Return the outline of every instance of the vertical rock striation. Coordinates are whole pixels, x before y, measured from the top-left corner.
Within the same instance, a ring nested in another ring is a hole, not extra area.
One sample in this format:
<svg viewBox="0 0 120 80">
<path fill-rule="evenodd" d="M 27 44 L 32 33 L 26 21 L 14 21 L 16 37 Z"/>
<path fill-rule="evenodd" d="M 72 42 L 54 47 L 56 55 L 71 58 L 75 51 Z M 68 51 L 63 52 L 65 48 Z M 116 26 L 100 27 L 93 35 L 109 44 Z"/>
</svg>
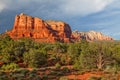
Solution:
<svg viewBox="0 0 120 80">
<path fill-rule="evenodd" d="M 12 30 L 7 32 L 10 37 L 14 39 L 17 39 L 25 37 L 31 38 L 35 40 L 35 41 L 44 42 L 54 42 L 58 41 L 63 42 L 70 42 L 71 30 L 70 26 L 67 24 L 63 22 L 59 21 L 50 21 L 48 22 L 36 17 L 32 17 L 27 15 L 23 13 L 19 14 L 21 15 L 16 15 L 14 25 Z"/>
</svg>

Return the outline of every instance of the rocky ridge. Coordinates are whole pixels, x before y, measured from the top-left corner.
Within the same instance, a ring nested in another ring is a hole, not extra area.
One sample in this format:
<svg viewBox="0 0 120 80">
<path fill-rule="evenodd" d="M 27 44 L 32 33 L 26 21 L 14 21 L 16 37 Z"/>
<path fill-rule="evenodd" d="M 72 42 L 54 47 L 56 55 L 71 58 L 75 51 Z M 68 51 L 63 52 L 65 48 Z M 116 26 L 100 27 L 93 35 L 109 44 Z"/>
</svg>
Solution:
<svg viewBox="0 0 120 80">
<path fill-rule="evenodd" d="M 73 31 L 72 34 L 72 39 L 75 41 L 85 40 L 90 41 L 106 41 L 104 40 L 109 41 L 114 40 L 114 39 L 108 36 L 104 35 L 100 32 L 92 31 L 85 32 Z"/>
</svg>

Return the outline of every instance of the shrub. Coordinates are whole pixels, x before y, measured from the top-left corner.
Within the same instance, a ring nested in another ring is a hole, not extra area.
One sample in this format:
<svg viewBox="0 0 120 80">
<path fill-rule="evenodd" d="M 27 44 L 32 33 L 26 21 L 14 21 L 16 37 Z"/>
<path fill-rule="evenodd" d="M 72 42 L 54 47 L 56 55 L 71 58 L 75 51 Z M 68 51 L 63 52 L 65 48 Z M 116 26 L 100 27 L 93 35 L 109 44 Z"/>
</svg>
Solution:
<svg viewBox="0 0 120 80">
<path fill-rule="evenodd" d="M 92 76 L 87 80 L 101 80 L 101 77 L 98 77 Z"/>
<path fill-rule="evenodd" d="M 65 74 L 61 71 L 57 71 L 59 72 L 56 72 L 56 76 L 63 76 Z"/>
<path fill-rule="evenodd" d="M 80 63 L 77 59 L 77 62 L 75 59 L 75 62 L 73 66 L 74 69 L 80 70 L 81 68 Z"/>
<path fill-rule="evenodd" d="M 42 80 L 39 75 L 36 75 L 35 78 L 35 80 Z M 47 80 L 48 80 L 48 79 L 47 78 Z"/>
<path fill-rule="evenodd" d="M 56 69 L 60 69 L 61 67 L 62 66 L 58 63 L 55 64 Z"/>
<path fill-rule="evenodd" d="M 26 75 L 29 71 L 30 70 L 24 69 L 20 71 L 20 73 Z"/>
<path fill-rule="evenodd" d="M 6 75 L 6 73 L 1 71 L 0 72 L 0 76 Z"/>
<path fill-rule="evenodd" d="M 50 74 L 51 75 L 55 75 L 58 74 L 54 71 L 51 71 Z"/>
<path fill-rule="evenodd" d="M 29 74 L 29 78 L 34 78 L 36 75 L 37 74 L 31 73 Z"/>
<path fill-rule="evenodd" d="M 31 70 L 30 73 L 32 73 L 36 74 L 37 72 L 37 70 L 35 69 Z"/>
<path fill-rule="evenodd" d="M 48 75 L 44 74 L 46 75 L 43 75 L 42 79 L 44 80 L 48 80 Z"/>
<path fill-rule="evenodd" d="M 6 64 L 1 67 L 2 70 L 15 70 L 19 68 L 18 64 L 14 63 L 9 63 L 11 64 Z"/>
<path fill-rule="evenodd" d="M 24 78 L 25 76 L 23 74 L 17 73 L 18 74 L 14 73 L 10 78 L 17 80 L 20 80 Z"/>
<path fill-rule="evenodd" d="M 63 69 L 64 70 L 62 71 L 67 73 L 71 71 L 66 67 L 64 67 Z"/>
<path fill-rule="evenodd" d="M 66 77 L 60 77 L 60 79 L 58 80 L 70 80 Z"/>
<path fill-rule="evenodd" d="M 0 80 L 9 80 L 9 78 L 5 75 L 1 76 L 0 75 Z"/>
</svg>

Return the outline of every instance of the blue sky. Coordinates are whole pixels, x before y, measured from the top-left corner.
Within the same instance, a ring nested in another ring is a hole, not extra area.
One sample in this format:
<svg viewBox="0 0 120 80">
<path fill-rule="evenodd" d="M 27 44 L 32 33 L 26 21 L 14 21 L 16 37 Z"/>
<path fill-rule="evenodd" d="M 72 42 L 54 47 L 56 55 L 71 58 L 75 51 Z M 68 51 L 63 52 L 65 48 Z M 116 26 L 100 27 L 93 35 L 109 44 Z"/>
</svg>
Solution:
<svg viewBox="0 0 120 80">
<path fill-rule="evenodd" d="M 0 0 L 0 33 L 6 32 L 4 31 L 10 28 L 11 30 L 14 22 L 14 18 L 16 14 L 24 13 L 36 17 L 34 16 L 39 17 L 45 20 L 49 20 L 50 19 L 55 20 L 59 20 L 63 21 L 67 23 L 71 26 L 72 30 L 86 31 L 93 30 L 101 32 L 112 37 L 116 39 L 120 39 L 120 0 Z"/>
</svg>

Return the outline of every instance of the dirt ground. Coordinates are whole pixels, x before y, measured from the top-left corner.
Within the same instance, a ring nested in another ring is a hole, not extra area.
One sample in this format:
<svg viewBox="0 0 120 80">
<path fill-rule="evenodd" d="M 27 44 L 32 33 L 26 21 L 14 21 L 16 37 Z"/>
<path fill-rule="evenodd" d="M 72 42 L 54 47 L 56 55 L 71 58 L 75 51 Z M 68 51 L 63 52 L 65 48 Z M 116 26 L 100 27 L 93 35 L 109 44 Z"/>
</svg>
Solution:
<svg viewBox="0 0 120 80">
<path fill-rule="evenodd" d="M 87 73 L 75 75 L 70 75 L 66 76 L 67 78 L 71 79 L 75 80 L 73 79 L 82 80 L 89 80 L 87 79 L 94 76 L 95 77 L 99 77 L 103 75 L 103 73 L 102 72 L 92 73 L 94 72 L 89 72 Z"/>
</svg>

